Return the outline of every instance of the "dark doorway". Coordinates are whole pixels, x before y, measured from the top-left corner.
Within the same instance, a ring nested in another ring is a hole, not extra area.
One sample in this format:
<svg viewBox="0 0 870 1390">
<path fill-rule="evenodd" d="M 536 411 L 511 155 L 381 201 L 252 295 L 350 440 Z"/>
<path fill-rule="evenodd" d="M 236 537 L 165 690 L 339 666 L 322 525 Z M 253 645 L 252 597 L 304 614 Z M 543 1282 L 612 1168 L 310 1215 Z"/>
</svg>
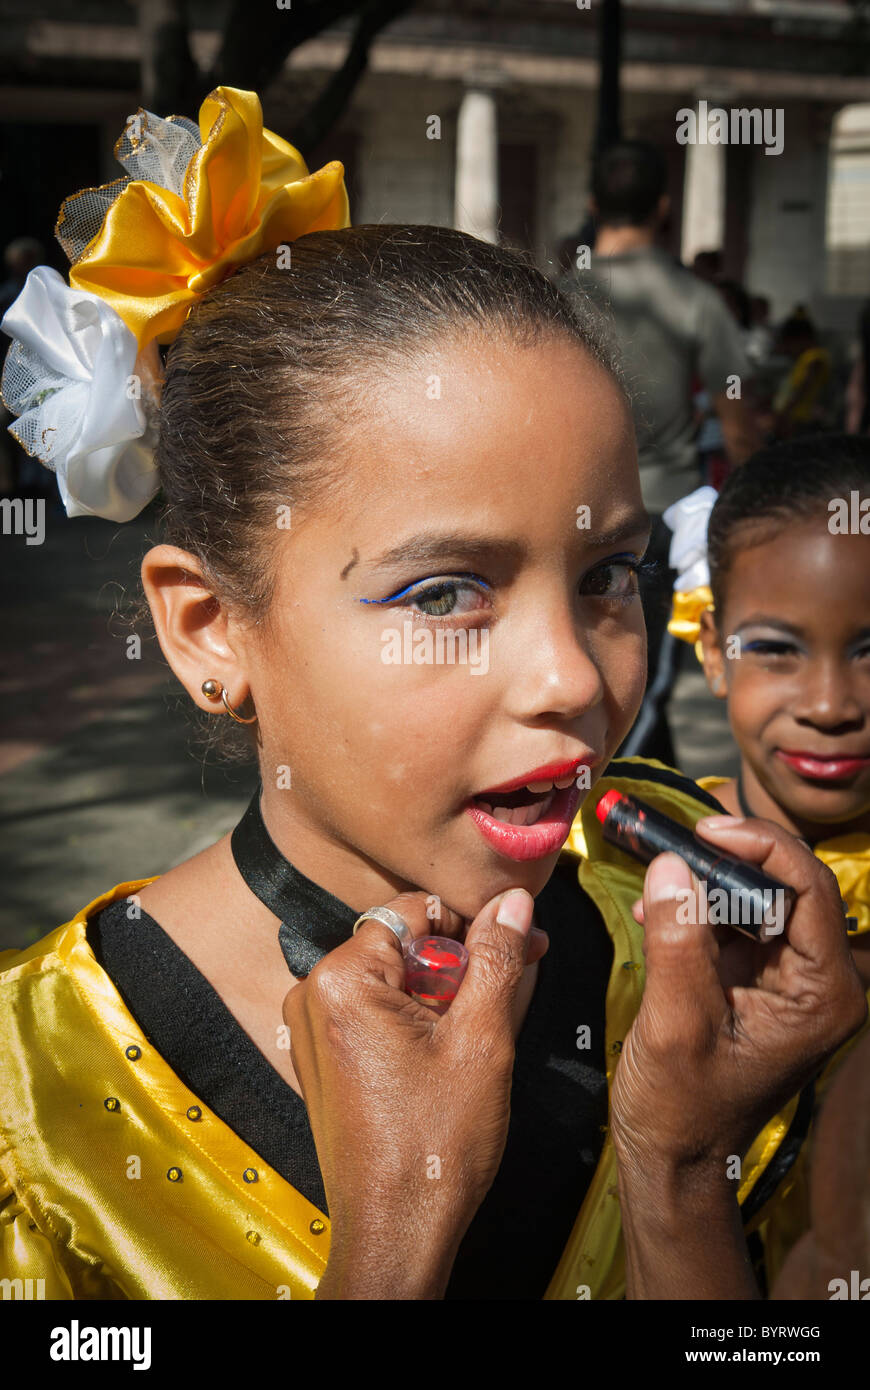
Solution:
<svg viewBox="0 0 870 1390">
<path fill-rule="evenodd" d="M 34 237 L 43 244 L 46 262 L 64 274 L 69 268 L 64 254 L 53 236 L 59 210 L 64 199 L 83 188 L 101 183 L 100 134 L 98 125 L 84 124 L 15 123 L 1 122 L 0 127 L 0 248 L 19 237 Z"/>
<path fill-rule="evenodd" d="M 537 145 L 529 143 L 500 142 L 498 154 L 499 204 L 499 230 L 501 243 L 535 250 L 537 243 L 538 155 Z"/>
</svg>

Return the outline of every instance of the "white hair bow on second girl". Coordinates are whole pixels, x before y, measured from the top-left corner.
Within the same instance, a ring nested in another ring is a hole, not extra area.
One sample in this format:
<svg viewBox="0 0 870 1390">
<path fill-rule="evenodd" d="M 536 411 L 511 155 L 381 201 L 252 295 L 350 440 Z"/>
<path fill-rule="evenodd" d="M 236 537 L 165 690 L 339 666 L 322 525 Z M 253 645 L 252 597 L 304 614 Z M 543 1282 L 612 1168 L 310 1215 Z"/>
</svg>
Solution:
<svg viewBox="0 0 870 1390">
<path fill-rule="evenodd" d="M 669 553 L 670 566 L 678 572 L 675 582 L 672 614 L 667 630 L 678 638 L 694 644 L 698 660 L 702 659 L 699 647 L 700 621 L 703 611 L 713 608 L 708 559 L 707 533 L 710 515 L 718 495 L 714 488 L 704 485 L 672 505 L 663 514 L 663 519 L 673 533 Z"/>
</svg>

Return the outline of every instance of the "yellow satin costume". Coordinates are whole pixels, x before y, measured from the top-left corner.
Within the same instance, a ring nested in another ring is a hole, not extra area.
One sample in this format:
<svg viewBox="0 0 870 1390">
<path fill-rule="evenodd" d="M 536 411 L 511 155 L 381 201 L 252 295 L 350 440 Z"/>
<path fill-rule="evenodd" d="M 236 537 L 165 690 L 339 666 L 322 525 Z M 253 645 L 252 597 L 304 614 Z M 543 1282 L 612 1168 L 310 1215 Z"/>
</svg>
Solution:
<svg viewBox="0 0 870 1390">
<path fill-rule="evenodd" d="M 0 1278 L 43 1280 L 46 1299 L 312 1299 L 328 1260 L 330 1220 L 266 1164 L 176 1076 L 137 1025 L 87 943 L 86 921 L 110 902 L 129 896 L 158 876 L 119 884 L 81 909 L 71 920 L 26 950 L 0 953 L 0 1023 L 5 1061 L 0 1100 Z M 644 868 L 603 841 L 591 798 L 586 798 L 563 851 L 577 866 L 578 881 L 600 910 L 615 950 L 605 1005 L 607 1073 L 611 1085 L 624 1038 L 639 1007 L 644 983 L 643 935 L 630 910 L 641 891 Z M 548 1300 L 619 1299 L 624 1295 L 624 1268 L 615 1156 L 607 1133 L 600 1160 L 545 1296 Z M 712 809 L 691 793 L 692 784 L 653 761 L 624 759 L 597 786 L 632 792 L 688 826 Z M 767 1125 L 744 1159 L 738 1199 L 748 1200 L 783 1144 L 796 1109 L 797 1098 Z M 792 1168 L 746 1227 L 770 1233 L 768 1277 L 775 1275 L 784 1234 L 775 1219 L 795 1180 Z"/>
<path fill-rule="evenodd" d="M 832 837 L 815 845 L 813 853 L 835 873 L 848 913 L 858 921 L 856 935 L 870 934 L 870 834 L 856 834 Z M 791 1172 L 788 1192 L 782 1192 L 761 1232 L 764 1237 L 768 1270 L 778 1270 L 791 1247 L 810 1226 L 809 1187 L 809 1168 L 812 1150 L 810 1142 L 804 1144 Z M 870 1016 L 863 1027 L 837 1051 L 822 1071 L 815 1084 L 815 1107 L 821 1103 L 838 1068 L 855 1045 L 870 1029 Z M 731 779 L 715 776 L 698 778 L 698 785 L 715 795 L 717 788 Z M 870 988 L 866 994 L 870 1006 Z"/>
</svg>

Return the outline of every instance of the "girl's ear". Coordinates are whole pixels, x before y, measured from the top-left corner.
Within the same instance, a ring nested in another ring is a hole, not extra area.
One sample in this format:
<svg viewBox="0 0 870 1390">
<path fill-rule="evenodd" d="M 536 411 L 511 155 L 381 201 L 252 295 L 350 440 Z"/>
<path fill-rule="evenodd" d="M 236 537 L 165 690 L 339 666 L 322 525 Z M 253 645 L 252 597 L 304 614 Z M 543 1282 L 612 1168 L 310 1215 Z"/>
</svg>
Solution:
<svg viewBox="0 0 870 1390">
<path fill-rule="evenodd" d="M 213 712 L 216 705 L 202 691 L 202 682 L 212 678 L 227 689 L 230 702 L 238 706 L 247 696 L 248 690 L 241 653 L 237 649 L 236 635 L 230 627 L 226 610 L 206 585 L 196 557 L 178 547 L 160 543 L 146 552 L 141 564 L 142 585 L 149 603 L 159 645 L 173 672 L 199 708 Z"/>
<path fill-rule="evenodd" d="M 699 639 L 702 647 L 704 673 L 711 693 L 719 698 L 727 698 L 727 687 L 725 673 L 725 662 L 720 640 L 713 613 L 708 609 L 701 614 Z"/>
</svg>

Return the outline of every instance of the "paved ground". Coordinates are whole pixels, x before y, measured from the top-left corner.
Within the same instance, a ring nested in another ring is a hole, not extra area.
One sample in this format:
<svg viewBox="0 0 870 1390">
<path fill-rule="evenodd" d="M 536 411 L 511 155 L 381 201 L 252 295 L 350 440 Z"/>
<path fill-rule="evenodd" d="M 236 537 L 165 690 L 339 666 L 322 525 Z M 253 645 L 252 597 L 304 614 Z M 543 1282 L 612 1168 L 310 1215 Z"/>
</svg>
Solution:
<svg viewBox="0 0 870 1390">
<path fill-rule="evenodd" d="M 3 893 L 0 902 L 0 949 L 29 943 L 68 919 L 82 905 L 122 880 L 161 873 L 227 832 L 242 814 L 254 786 L 252 770 L 203 765 L 191 746 L 191 724 L 184 708 L 187 701 L 155 642 L 143 641 L 141 660 L 127 659 L 127 637 L 132 633 L 118 608 L 138 594 L 140 556 L 159 539 L 152 508 L 123 526 L 92 518 L 70 518 L 46 505 L 44 543 L 29 546 L 24 535 L 0 534 L 0 588 L 4 617 L 0 634 L 0 834 Z M 733 754 L 721 703 L 710 698 L 688 647 L 671 712 L 680 765 L 691 775 L 734 772 Z"/>
</svg>

